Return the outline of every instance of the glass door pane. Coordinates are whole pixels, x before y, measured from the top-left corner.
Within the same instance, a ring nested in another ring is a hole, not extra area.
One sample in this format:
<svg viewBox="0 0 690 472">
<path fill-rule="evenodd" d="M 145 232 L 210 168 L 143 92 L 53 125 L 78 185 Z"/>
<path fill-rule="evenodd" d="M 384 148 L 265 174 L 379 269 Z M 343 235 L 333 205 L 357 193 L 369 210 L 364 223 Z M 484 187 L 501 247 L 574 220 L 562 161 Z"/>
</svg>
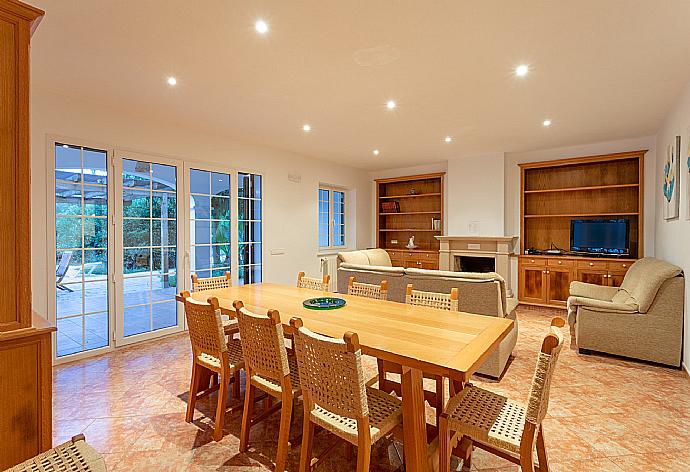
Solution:
<svg viewBox="0 0 690 472">
<path fill-rule="evenodd" d="M 123 257 L 123 336 L 128 337 L 178 325 L 177 305 L 174 299 L 177 289 L 177 166 L 130 159 L 122 159 L 122 223 Z"/>
<path fill-rule="evenodd" d="M 262 282 L 262 175 L 239 173 L 238 178 L 238 283 L 241 285 Z"/>
<path fill-rule="evenodd" d="M 56 272 L 56 319 L 58 330 L 56 336 L 56 352 L 59 357 L 108 346 L 109 342 L 108 266 L 108 194 L 107 151 L 55 143 L 55 206 L 56 250 L 55 254 Z"/>
<path fill-rule="evenodd" d="M 226 173 L 220 173 L 190 168 L 190 270 L 201 278 L 221 275 L 231 270 L 231 208 L 230 175 Z"/>
</svg>

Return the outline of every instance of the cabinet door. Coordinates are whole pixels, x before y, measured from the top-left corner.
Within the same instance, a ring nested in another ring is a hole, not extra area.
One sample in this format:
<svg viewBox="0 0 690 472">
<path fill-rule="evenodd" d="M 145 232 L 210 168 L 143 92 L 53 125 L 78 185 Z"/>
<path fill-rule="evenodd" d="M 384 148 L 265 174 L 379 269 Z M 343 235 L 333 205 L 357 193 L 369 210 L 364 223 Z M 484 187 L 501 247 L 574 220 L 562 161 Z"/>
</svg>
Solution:
<svg viewBox="0 0 690 472">
<path fill-rule="evenodd" d="M 429 270 L 438 270 L 438 260 L 429 259 L 431 260 L 422 260 L 420 266 L 418 266 L 419 268 Z"/>
<path fill-rule="evenodd" d="M 557 305 L 561 305 L 565 306 L 569 293 L 569 288 L 571 280 L 571 273 L 569 269 L 563 268 L 564 269 L 549 267 L 546 272 L 547 286 L 547 303 Z"/>
<path fill-rule="evenodd" d="M 607 285 L 615 287 L 620 287 L 627 271 L 610 271 L 608 275 Z"/>
<path fill-rule="evenodd" d="M 546 303 L 546 284 L 545 280 L 546 274 L 546 269 L 538 266 L 522 266 L 520 270 L 519 297 L 520 300 L 525 302 L 540 303 Z"/>
<path fill-rule="evenodd" d="M 600 285 L 607 285 L 608 281 L 608 270 L 592 269 L 583 269 L 581 268 L 577 270 L 577 280 L 582 282 Z"/>
</svg>

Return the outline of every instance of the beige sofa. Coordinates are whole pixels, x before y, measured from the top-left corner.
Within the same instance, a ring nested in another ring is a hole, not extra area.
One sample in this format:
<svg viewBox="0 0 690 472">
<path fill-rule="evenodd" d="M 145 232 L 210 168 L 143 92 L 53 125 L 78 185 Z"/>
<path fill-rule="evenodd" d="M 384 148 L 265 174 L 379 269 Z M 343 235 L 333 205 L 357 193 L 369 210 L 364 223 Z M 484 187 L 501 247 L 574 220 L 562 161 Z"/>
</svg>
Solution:
<svg viewBox="0 0 690 472">
<path fill-rule="evenodd" d="M 608 287 L 573 281 L 570 286 L 570 296 L 567 303 L 569 323 L 574 325 L 578 349 L 602 352 L 680 367 L 683 335 L 684 277 L 680 268 L 665 261 L 653 258 L 644 258 L 635 262 L 628 271 L 620 287 Z"/>
<path fill-rule="evenodd" d="M 388 300 L 404 303 L 407 284 L 413 284 L 415 289 L 448 293 L 453 288 L 458 288 L 459 296 L 459 310 L 482 315 L 506 317 L 514 321 L 514 327 L 498 348 L 476 372 L 496 378 L 501 376 L 517 341 L 518 328 L 515 313 L 517 299 L 506 297 L 505 280 L 497 273 L 476 273 L 415 269 L 407 269 L 400 267 L 393 267 L 387 252 L 381 249 L 366 250 L 338 253 L 338 266 L 337 287 L 339 293 L 347 293 L 348 278 L 354 275 L 359 282 L 379 284 L 382 280 L 388 280 Z"/>
</svg>

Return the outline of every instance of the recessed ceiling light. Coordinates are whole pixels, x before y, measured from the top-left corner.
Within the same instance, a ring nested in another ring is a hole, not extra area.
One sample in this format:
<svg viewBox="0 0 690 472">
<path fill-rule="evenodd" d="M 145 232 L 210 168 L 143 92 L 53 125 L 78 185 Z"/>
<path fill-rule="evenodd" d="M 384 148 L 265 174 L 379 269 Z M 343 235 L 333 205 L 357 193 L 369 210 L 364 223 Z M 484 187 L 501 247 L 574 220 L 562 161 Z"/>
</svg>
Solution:
<svg viewBox="0 0 690 472">
<path fill-rule="evenodd" d="M 552 123 L 553 122 L 549 119 L 547 119 L 543 121 L 543 126 L 545 127 L 549 127 Z"/>
<path fill-rule="evenodd" d="M 528 73 L 529 69 L 528 65 L 524 64 L 523 64 L 516 67 L 515 72 L 516 75 L 521 77 L 525 76 Z"/>
<path fill-rule="evenodd" d="M 177 84 L 177 80 L 175 77 L 171 76 L 167 78 L 167 82 L 169 84 L 167 85 L 174 86 Z"/>
<path fill-rule="evenodd" d="M 373 152 L 374 155 L 377 156 L 381 153 L 380 152 L 378 149 L 374 149 Z"/>
<path fill-rule="evenodd" d="M 386 104 L 386 107 L 389 109 L 395 109 L 396 107 L 397 106 L 395 101 L 393 100 L 388 100 Z"/>
<path fill-rule="evenodd" d="M 304 132 L 310 132 L 312 128 L 311 127 L 309 124 L 304 124 L 302 128 Z"/>
<path fill-rule="evenodd" d="M 452 142 L 452 138 L 451 136 L 447 136 L 444 138 L 444 142 L 447 143 L 448 143 Z"/>
<path fill-rule="evenodd" d="M 258 33 L 262 34 L 266 34 L 268 31 L 268 24 L 263 20 L 257 20 L 255 24 L 255 28 Z"/>
</svg>

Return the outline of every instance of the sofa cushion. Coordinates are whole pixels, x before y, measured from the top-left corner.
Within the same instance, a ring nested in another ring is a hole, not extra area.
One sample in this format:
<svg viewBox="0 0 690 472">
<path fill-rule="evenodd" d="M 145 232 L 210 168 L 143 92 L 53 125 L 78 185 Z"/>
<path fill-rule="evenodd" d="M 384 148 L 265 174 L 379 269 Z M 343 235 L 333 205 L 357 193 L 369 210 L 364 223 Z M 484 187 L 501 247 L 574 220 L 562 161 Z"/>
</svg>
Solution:
<svg viewBox="0 0 690 472">
<path fill-rule="evenodd" d="M 506 300 L 506 312 L 507 316 L 516 309 L 519 303 L 517 298 L 515 297 L 508 297 Z"/>
<path fill-rule="evenodd" d="M 338 259 L 343 263 L 358 264 L 369 265 L 369 259 L 366 254 L 362 251 L 350 251 L 346 252 L 338 252 Z"/>
<path fill-rule="evenodd" d="M 640 313 L 647 313 L 661 285 L 667 280 L 681 274 L 682 270 L 678 267 L 665 261 L 658 259 L 649 257 L 638 260 L 634 263 L 627 272 L 621 287 L 621 291 L 614 297 L 613 301 L 621 303 L 630 303 L 630 299 L 634 300 L 639 307 Z"/>
<path fill-rule="evenodd" d="M 370 265 L 375 266 L 393 266 L 388 252 L 382 249 L 368 249 L 362 251 L 367 257 Z"/>
</svg>

